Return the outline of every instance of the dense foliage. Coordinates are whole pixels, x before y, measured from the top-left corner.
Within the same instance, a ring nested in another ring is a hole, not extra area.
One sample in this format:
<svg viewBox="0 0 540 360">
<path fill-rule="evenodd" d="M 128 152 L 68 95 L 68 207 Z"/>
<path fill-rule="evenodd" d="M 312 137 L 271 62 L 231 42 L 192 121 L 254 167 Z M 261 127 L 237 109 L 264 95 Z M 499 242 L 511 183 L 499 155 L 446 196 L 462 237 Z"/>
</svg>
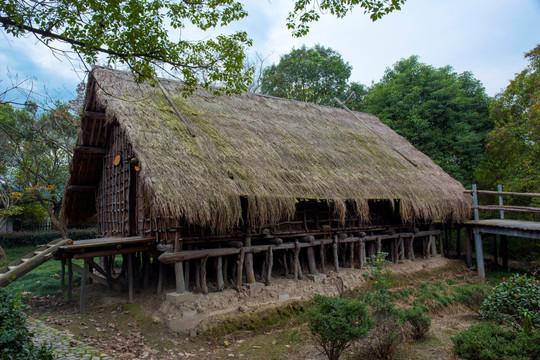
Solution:
<svg viewBox="0 0 540 360">
<path fill-rule="evenodd" d="M 57 229 L 61 229 L 59 218 L 60 208 L 69 165 L 77 135 L 79 119 L 75 111 L 69 103 L 56 102 L 53 108 L 40 112 L 36 104 L 28 103 L 26 107 L 21 109 L 14 108 L 9 104 L 0 104 L 0 141 L 2 145 L 0 177 L 4 186 L 0 187 L 0 193 L 11 200 L 10 206 L 36 202 L 46 210 L 51 220 Z M 3 211 L 10 210 L 4 204 Z"/>
<path fill-rule="evenodd" d="M 423 307 L 414 307 L 403 310 L 403 316 L 404 320 L 410 324 L 412 329 L 411 334 L 414 340 L 418 340 L 424 338 L 427 334 L 430 328 L 431 324 L 431 316 L 427 308 Z"/>
<path fill-rule="evenodd" d="M 237 93 L 246 90 L 251 80 L 251 72 L 242 71 L 246 49 L 253 43 L 245 31 L 237 31 L 227 35 L 225 30 L 215 37 L 207 36 L 197 41 L 171 35 L 186 27 L 203 31 L 223 28 L 244 18 L 248 15 L 240 1 L 230 0 L 177 1 L 171 0 L 131 0 L 126 2 L 97 0 L 60 0 L 39 2 L 30 0 L 5 0 L 0 3 L 0 28 L 13 37 L 34 36 L 57 53 L 62 51 L 52 43 L 56 41 L 68 44 L 81 60 L 90 66 L 99 62 L 103 56 L 108 64 L 124 64 L 142 80 L 151 79 L 155 74 L 156 68 L 179 76 L 185 83 L 185 91 L 193 91 L 197 84 L 207 87 L 212 84 L 222 85 L 220 90 L 229 93 Z M 375 20 L 394 10 L 398 10 L 405 0 L 325 0 L 321 1 L 297 0 L 287 20 L 287 26 L 297 36 L 305 35 L 309 30 L 308 23 L 319 20 L 319 14 L 329 12 L 340 19 L 354 8 L 360 7 Z"/>
<path fill-rule="evenodd" d="M 503 184 L 503 190 L 522 192 L 540 192 L 540 133 L 540 44 L 525 55 L 530 64 L 514 78 L 507 87 L 505 91 L 495 97 L 490 106 L 490 115 L 495 124 L 495 128 L 488 134 L 487 155 L 477 175 L 483 186 L 495 189 L 497 184 Z"/>
<path fill-rule="evenodd" d="M 307 49 L 305 45 L 298 49 L 294 49 L 281 57 L 279 63 L 270 66 L 264 70 L 261 85 L 261 93 L 269 95 L 319 104 L 337 106 L 334 97 L 346 100 L 348 86 L 347 82 L 351 74 L 352 66 L 343 60 L 340 54 L 331 49 L 318 45 Z"/>
<path fill-rule="evenodd" d="M 416 55 L 409 58 L 398 61 L 392 68 L 388 68 L 380 82 L 373 85 L 365 96 L 359 110 L 373 114 L 409 141 L 417 148 L 428 156 L 454 178 L 466 185 L 472 184 L 475 166 L 479 163 L 484 152 L 486 133 L 493 127 L 489 117 L 489 99 L 481 83 L 468 72 L 458 74 L 449 66 L 438 68 L 420 62 Z"/>
<path fill-rule="evenodd" d="M 540 280 L 534 273 L 532 277 L 526 274 L 516 274 L 507 279 L 503 278 L 503 281 L 494 287 L 491 292 L 482 303 L 481 308 L 482 318 L 487 319 L 494 320 L 498 322 L 521 327 L 534 327 L 540 331 Z"/>
<path fill-rule="evenodd" d="M 347 349 L 352 341 L 366 336 L 372 324 L 366 305 L 362 302 L 340 298 L 335 298 L 316 296 L 312 307 L 308 308 L 304 314 L 305 319 L 317 345 L 324 351 L 329 360 L 337 360 L 345 349 Z"/>
<path fill-rule="evenodd" d="M 25 313 L 26 307 L 22 302 L 19 294 L 9 288 L 0 287 L 0 359 L 5 360 L 53 360 L 53 354 L 48 346 L 35 346 L 32 341 L 32 335 L 29 331 L 26 324 L 26 315 Z"/>
<path fill-rule="evenodd" d="M 540 335 L 537 331 L 529 333 L 506 330 L 501 327 L 489 322 L 485 322 L 473 326 L 452 338 L 454 345 L 454 352 L 461 358 L 465 360 L 534 360 L 540 358 Z"/>
<path fill-rule="evenodd" d="M 23 246 L 36 246 L 49 243 L 50 242 L 61 237 L 61 234 L 57 231 L 49 231 L 45 232 L 14 232 L 0 233 L 0 246 L 8 248 Z M 75 240 L 91 239 L 96 237 L 96 231 L 92 228 L 87 230 L 72 230 L 68 231 L 68 238 Z"/>
</svg>

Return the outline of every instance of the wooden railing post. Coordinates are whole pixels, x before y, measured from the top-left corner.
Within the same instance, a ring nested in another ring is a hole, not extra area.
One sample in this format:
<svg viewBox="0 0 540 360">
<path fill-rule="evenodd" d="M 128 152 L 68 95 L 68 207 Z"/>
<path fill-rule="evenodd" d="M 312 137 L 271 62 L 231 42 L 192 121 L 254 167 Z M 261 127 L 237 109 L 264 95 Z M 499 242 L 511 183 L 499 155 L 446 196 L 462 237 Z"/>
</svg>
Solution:
<svg viewBox="0 0 540 360">
<path fill-rule="evenodd" d="M 480 220 L 479 219 L 478 199 L 477 188 L 476 184 L 472 184 L 473 198 L 474 219 L 476 221 Z"/>
<path fill-rule="evenodd" d="M 504 205 L 503 200 L 503 196 L 501 195 L 499 195 L 499 206 L 503 206 Z M 497 187 L 498 192 L 501 193 L 502 193 L 502 185 L 500 184 L 498 184 Z M 500 219 L 504 219 L 504 210 L 500 210 Z"/>
</svg>

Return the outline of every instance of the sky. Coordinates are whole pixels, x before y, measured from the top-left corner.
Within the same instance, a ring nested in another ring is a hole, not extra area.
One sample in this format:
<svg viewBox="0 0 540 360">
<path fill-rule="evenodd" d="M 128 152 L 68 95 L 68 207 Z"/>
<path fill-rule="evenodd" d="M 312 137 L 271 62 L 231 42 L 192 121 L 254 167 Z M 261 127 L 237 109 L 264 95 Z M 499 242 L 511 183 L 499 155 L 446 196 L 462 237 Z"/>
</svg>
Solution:
<svg viewBox="0 0 540 360">
<path fill-rule="evenodd" d="M 279 62 L 279 57 L 304 44 L 309 47 L 319 44 L 337 51 L 354 68 L 349 80 L 369 85 L 380 80 L 385 70 L 402 58 L 418 55 L 422 62 L 438 67 L 449 65 L 457 72 L 469 71 L 484 84 L 488 95 L 493 96 L 502 91 L 511 79 L 528 64 L 523 55 L 540 43 L 540 0 L 408 0 L 401 9 L 373 23 L 360 7 L 342 19 L 337 19 L 328 14 L 322 16 L 320 21 L 311 25 L 311 32 L 303 38 L 294 38 L 286 27 L 287 14 L 293 8 L 294 0 L 244 0 L 244 4 L 250 16 L 226 29 L 217 29 L 207 34 L 184 29 L 181 37 L 194 40 L 236 30 L 245 30 L 253 40 L 253 47 L 247 52 L 252 59 L 257 52 L 265 60 L 266 66 Z M 85 68 L 77 60 L 69 61 L 52 53 L 49 49 L 32 38 L 13 38 L 0 30 L 0 94 L 16 80 L 30 79 L 24 86 L 32 86 L 35 94 L 54 98 L 69 99 L 74 97 L 76 85 L 85 79 Z M 65 45 L 55 43 L 60 49 Z"/>
</svg>

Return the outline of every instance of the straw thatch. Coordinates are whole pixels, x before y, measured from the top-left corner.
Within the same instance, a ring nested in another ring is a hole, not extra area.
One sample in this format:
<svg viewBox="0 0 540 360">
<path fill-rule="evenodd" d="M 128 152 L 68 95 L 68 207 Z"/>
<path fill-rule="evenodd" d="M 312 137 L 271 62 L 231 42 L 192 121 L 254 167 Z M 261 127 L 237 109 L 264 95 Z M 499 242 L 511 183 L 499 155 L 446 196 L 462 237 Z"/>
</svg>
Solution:
<svg viewBox="0 0 540 360">
<path fill-rule="evenodd" d="M 358 213 L 365 221 L 369 219 L 368 199 L 388 199 L 399 205 L 399 211 L 404 221 L 419 219 L 461 220 L 469 211 L 470 202 L 461 184 L 453 179 L 425 155 L 373 116 L 347 110 L 252 94 L 236 96 L 216 96 L 203 89 L 186 98 L 181 93 L 182 84 L 174 81 L 160 80 L 196 136 L 190 136 L 185 125 L 175 113 L 158 86 L 146 83 L 136 83 L 131 74 L 97 67 L 91 75 L 92 100 L 106 111 L 108 121 L 116 121 L 125 132 L 141 165 L 141 177 L 145 187 L 152 195 L 150 205 L 154 214 L 165 214 L 186 219 L 190 223 L 224 231 L 238 224 L 242 216 L 241 198 L 247 198 L 248 208 L 246 222 L 252 224 L 273 223 L 293 216 L 298 199 L 319 199 L 328 202 L 338 217 L 344 218 L 347 200 L 355 204 Z"/>
</svg>

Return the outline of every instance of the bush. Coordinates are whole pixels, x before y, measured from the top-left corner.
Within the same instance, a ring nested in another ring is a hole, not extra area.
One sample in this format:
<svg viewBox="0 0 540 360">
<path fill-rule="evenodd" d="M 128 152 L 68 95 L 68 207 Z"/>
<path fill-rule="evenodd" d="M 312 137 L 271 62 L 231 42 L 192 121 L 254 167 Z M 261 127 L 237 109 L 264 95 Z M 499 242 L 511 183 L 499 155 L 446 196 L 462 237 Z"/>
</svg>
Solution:
<svg viewBox="0 0 540 360">
<path fill-rule="evenodd" d="M 402 323 L 401 324 L 395 311 L 390 312 L 379 312 L 374 315 L 375 321 L 375 326 L 361 345 L 359 351 L 356 355 L 356 359 L 369 360 L 393 359 L 395 355 L 398 347 L 404 340 Z"/>
<path fill-rule="evenodd" d="M 363 273 L 364 278 L 369 282 L 371 289 L 363 295 L 363 300 L 367 303 L 377 312 L 388 311 L 392 311 L 393 307 L 394 307 L 391 296 L 389 292 L 390 284 L 391 270 L 385 267 L 392 262 L 386 260 L 387 253 L 381 252 L 377 255 L 372 255 L 367 261 L 370 267 L 367 273 Z"/>
<path fill-rule="evenodd" d="M 525 274 L 521 275 L 516 274 L 507 279 L 503 279 L 503 281 L 494 287 L 491 292 L 482 303 L 481 308 L 482 318 L 487 319 L 494 320 L 500 323 L 505 323 L 512 326 L 530 326 L 540 329 L 540 282 L 535 272 L 531 278 Z"/>
<path fill-rule="evenodd" d="M 540 336 L 538 332 L 517 332 L 504 329 L 492 323 L 486 322 L 471 327 L 452 338 L 454 345 L 454 353 L 465 360 L 532 360 L 540 359 Z"/>
<path fill-rule="evenodd" d="M 403 311 L 403 319 L 408 322 L 411 326 L 412 330 L 412 339 L 418 340 L 424 338 L 428 332 L 431 325 L 431 316 L 428 310 L 424 307 L 413 307 Z"/>
<path fill-rule="evenodd" d="M 4 360 L 25 360 L 29 359 L 46 360 L 52 360 L 53 356 L 49 346 L 36 347 L 32 342 L 32 335 L 26 327 L 26 316 L 25 314 L 26 306 L 21 302 L 20 295 L 10 288 L 0 288 L 0 359 Z"/>
<path fill-rule="evenodd" d="M 335 298 L 315 296 L 313 306 L 307 309 L 303 316 L 307 323 L 317 345 L 324 351 L 329 360 L 337 360 L 345 349 L 350 346 L 351 341 L 366 336 L 372 325 L 372 321 L 369 316 L 367 308 L 363 302 L 339 298 Z"/>
<path fill-rule="evenodd" d="M 46 232 L 18 232 L 4 233 L 0 234 L 0 246 L 4 248 L 9 248 L 23 246 L 36 246 L 48 243 L 56 239 L 61 237 L 59 232 L 55 231 L 50 231 Z M 96 234 L 95 230 L 90 229 L 86 230 L 70 230 L 68 236 L 73 240 L 81 240 L 95 238 Z"/>
</svg>

